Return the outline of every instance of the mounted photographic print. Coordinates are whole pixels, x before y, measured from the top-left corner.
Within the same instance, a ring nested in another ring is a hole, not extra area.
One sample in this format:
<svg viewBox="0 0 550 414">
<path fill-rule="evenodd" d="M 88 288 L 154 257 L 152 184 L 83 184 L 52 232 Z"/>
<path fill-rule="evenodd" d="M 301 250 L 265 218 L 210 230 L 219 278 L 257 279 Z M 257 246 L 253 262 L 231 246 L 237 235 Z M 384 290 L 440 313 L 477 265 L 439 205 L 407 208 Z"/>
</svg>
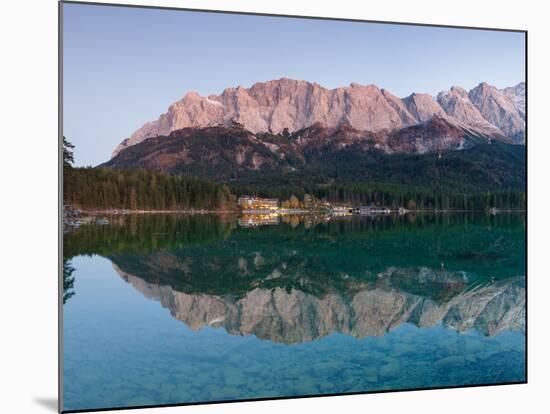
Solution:
<svg viewBox="0 0 550 414">
<path fill-rule="evenodd" d="M 522 31 L 97 4 L 61 2 L 60 83 L 60 145 L 62 152 L 62 254 L 60 260 L 60 399 L 63 412 L 506 384 L 526 383 L 526 31 Z"/>
</svg>

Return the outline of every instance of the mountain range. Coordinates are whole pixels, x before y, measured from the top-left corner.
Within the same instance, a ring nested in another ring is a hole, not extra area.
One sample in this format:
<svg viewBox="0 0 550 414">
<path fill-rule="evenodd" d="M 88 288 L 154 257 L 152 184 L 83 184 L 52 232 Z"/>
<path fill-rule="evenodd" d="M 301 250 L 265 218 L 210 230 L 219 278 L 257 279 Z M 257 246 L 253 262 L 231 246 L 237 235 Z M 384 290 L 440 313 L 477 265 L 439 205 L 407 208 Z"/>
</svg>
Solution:
<svg viewBox="0 0 550 414">
<path fill-rule="evenodd" d="M 239 125 L 252 134 L 288 135 L 313 126 L 321 127 L 330 131 L 345 126 L 354 131 L 355 140 L 372 142 L 384 151 L 424 152 L 443 149 L 461 148 L 461 138 L 475 136 L 512 143 L 525 143 L 525 86 L 524 81 L 513 87 L 499 89 L 484 82 L 469 91 L 457 86 L 433 96 L 425 93 L 414 93 L 402 99 L 373 84 L 364 86 L 354 82 L 346 87 L 327 89 L 316 83 L 282 78 L 282 79 L 256 83 L 250 88 L 239 87 L 226 89 L 219 95 L 202 96 L 195 92 L 189 92 L 180 100 L 169 106 L 167 111 L 156 120 L 147 123 L 118 145 L 113 153 L 113 158 L 123 150 L 154 137 L 168 136 L 173 132 L 187 128 L 228 127 Z M 395 141 L 411 139 L 411 135 L 423 138 L 426 131 L 430 134 L 427 144 L 401 146 Z M 442 121 L 446 124 L 444 129 L 431 129 L 430 126 L 441 126 Z M 451 136 L 450 142 L 445 142 L 449 131 Z"/>
</svg>

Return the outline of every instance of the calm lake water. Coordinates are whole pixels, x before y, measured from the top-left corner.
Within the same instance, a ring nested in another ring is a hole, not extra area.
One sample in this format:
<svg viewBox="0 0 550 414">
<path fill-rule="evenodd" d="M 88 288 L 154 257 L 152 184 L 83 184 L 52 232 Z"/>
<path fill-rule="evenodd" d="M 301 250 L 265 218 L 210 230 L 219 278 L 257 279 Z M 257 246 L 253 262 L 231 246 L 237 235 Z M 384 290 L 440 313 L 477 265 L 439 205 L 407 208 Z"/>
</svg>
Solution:
<svg viewBox="0 0 550 414">
<path fill-rule="evenodd" d="M 107 225 L 86 225 L 65 235 L 64 364 L 64 410 L 69 410 L 388 390 L 525 381 L 525 215 L 452 214 L 445 215 L 322 218 L 181 216 L 169 215 L 112 217 Z"/>
</svg>

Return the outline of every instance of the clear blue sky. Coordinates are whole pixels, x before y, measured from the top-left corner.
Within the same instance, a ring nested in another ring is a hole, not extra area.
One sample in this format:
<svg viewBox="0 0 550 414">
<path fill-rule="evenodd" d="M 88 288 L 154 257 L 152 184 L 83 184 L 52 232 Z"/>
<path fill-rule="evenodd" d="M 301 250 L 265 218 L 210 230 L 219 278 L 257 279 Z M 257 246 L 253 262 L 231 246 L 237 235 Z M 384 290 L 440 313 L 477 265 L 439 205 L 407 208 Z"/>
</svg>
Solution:
<svg viewBox="0 0 550 414">
<path fill-rule="evenodd" d="M 457 84 L 469 90 L 483 80 L 500 88 L 514 85 L 524 80 L 524 35 L 519 33 L 319 20 L 269 17 L 71 4 L 64 4 L 64 135 L 76 145 L 75 160 L 77 165 L 96 165 L 107 160 L 117 144 L 146 122 L 155 119 L 190 89 L 204 95 L 221 93 L 224 88 L 241 85 L 248 87 L 256 82 L 285 77 L 313 81 L 329 88 L 344 86 L 352 82 L 367 84 L 374 83 L 401 97 L 417 92 L 436 93 Z"/>
</svg>

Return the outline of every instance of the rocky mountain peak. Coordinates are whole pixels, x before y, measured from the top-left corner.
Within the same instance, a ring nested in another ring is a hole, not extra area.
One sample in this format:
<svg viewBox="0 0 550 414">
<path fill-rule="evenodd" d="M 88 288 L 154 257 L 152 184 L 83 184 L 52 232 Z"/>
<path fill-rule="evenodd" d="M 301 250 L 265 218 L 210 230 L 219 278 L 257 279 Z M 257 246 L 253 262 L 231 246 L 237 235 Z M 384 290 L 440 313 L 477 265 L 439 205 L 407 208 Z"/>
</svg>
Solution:
<svg viewBox="0 0 550 414">
<path fill-rule="evenodd" d="M 483 118 L 493 125 L 497 127 L 506 135 L 518 142 L 524 142 L 524 135 L 525 123 L 521 114 L 514 103 L 506 94 L 495 87 L 487 84 L 486 82 L 482 82 L 476 87 L 471 90 L 468 95 L 470 100 L 479 111 Z"/>
<path fill-rule="evenodd" d="M 435 115 L 443 115 L 445 114 L 443 110 L 433 98 L 430 94 L 422 93 L 413 93 L 407 97 L 403 101 L 405 102 L 406 106 L 409 111 L 418 122 L 423 122 L 429 119 Z"/>
<path fill-rule="evenodd" d="M 468 99 L 468 92 L 463 88 L 459 86 L 452 86 L 449 91 L 449 93 L 450 95 L 459 97 L 463 99 Z M 443 92 L 439 93 L 442 94 Z"/>
<path fill-rule="evenodd" d="M 489 135 L 503 135 L 502 131 L 497 127 L 486 120 L 475 105 L 471 101 L 467 91 L 460 87 L 454 86 L 448 91 L 440 92 L 437 96 L 437 101 L 447 115 L 465 125 L 472 126 Z"/>
<path fill-rule="evenodd" d="M 525 82 L 519 82 L 516 86 L 504 88 L 502 91 L 514 104 L 516 108 L 524 120 L 525 118 Z"/>
</svg>

